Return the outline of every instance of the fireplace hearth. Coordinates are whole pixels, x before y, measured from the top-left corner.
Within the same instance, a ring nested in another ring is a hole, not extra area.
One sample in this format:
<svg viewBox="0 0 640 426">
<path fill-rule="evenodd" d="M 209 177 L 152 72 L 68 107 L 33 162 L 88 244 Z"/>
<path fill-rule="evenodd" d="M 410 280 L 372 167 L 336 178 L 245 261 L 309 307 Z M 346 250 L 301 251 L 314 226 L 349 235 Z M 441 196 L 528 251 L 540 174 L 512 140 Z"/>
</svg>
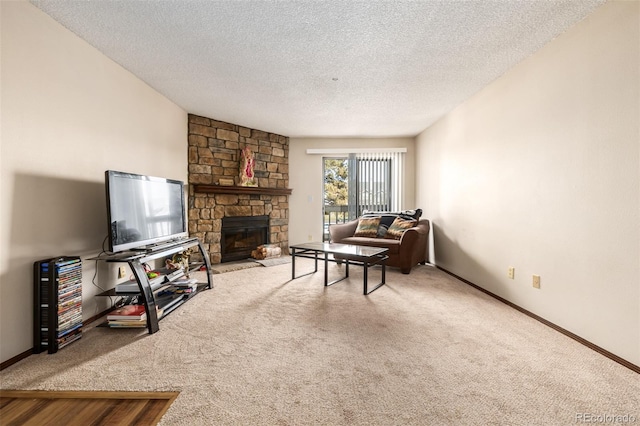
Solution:
<svg viewBox="0 0 640 426">
<path fill-rule="evenodd" d="M 251 251 L 256 249 L 260 245 L 269 243 L 269 215 L 251 216 L 227 217 L 222 218 L 221 241 L 221 263 L 246 259 L 251 256 Z"/>
</svg>

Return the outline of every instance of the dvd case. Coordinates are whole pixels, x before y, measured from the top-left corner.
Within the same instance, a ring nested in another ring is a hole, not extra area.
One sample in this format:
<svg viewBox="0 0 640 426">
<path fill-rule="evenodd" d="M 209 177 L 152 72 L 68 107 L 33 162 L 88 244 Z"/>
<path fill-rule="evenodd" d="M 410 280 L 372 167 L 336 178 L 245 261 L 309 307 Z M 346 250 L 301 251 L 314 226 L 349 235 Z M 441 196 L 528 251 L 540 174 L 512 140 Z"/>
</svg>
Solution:
<svg viewBox="0 0 640 426">
<path fill-rule="evenodd" d="M 46 350 L 51 354 L 82 337 L 82 263 L 80 257 L 64 256 L 34 262 L 34 342 L 33 353 L 40 353 Z"/>
</svg>

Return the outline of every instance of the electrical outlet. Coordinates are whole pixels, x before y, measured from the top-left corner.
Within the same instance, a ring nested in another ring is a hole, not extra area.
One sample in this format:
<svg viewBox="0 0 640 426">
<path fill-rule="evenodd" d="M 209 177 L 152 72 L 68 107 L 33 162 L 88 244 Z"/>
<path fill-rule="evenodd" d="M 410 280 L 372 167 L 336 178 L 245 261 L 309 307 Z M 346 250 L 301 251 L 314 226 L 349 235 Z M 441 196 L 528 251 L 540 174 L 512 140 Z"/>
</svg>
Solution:
<svg viewBox="0 0 640 426">
<path fill-rule="evenodd" d="M 126 273 L 126 271 L 125 266 L 120 266 L 118 272 L 118 278 L 120 279 L 125 277 Z"/>
<path fill-rule="evenodd" d="M 532 279 L 533 287 L 539 289 L 540 289 L 540 276 L 538 275 L 533 275 L 533 281 Z"/>
<path fill-rule="evenodd" d="M 508 270 L 508 278 L 513 279 L 514 279 L 515 275 L 515 268 L 513 267 L 509 267 Z"/>
<path fill-rule="evenodd" d="M 311 234 L 309 234 L 308 237 L 308 241 L 312 241 L 313 238 Z"/>
</svg>

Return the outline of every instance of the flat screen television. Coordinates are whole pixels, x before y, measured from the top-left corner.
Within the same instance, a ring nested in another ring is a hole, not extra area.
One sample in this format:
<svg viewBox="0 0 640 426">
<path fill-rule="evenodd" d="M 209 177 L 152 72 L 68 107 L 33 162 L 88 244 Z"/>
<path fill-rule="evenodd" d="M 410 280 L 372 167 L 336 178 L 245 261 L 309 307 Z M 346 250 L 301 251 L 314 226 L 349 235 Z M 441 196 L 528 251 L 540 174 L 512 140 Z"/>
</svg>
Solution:
<svg viewBox="0 0 640 426">
<path fill-rule="evenodd" d="M 109 250 L 114 253 L 134 249 L 142 248 L 170 240 L 187 236 L 187 222 L 185 214 L 185 202 L 184 185 L 182 181 L 110 170 L 106 170 L 105 175 L 107 206 Z"/>
</svg>

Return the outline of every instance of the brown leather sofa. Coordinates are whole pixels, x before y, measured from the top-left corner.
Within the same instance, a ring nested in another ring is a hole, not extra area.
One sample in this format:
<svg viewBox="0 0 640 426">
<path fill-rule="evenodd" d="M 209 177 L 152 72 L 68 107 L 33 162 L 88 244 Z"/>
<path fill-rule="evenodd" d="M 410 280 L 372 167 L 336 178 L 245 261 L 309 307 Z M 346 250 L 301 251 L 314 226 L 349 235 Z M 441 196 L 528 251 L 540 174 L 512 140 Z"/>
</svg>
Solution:
<svg viewBox="0 0 640 426">
<path fill-rule="evenodd" d="M 416 226 L 408 229 L 404 232 L 399 240 L 380 237 L 355 237 L 354 234 L 358 226 L 359 219 L 340 224 L 333 224 L 329 226 L 330 241 L 336 243 L 360 245 L 385 248 L 389 249 L 386 265 L 399 268 L 403 274 L 409 274 L 413 266 L 420 263 L 424 264 L 427 260 L 427 255 L 428 237 L 430 230 L 430 221 L 426 219 L 418 220 Z"/>
</svg>

